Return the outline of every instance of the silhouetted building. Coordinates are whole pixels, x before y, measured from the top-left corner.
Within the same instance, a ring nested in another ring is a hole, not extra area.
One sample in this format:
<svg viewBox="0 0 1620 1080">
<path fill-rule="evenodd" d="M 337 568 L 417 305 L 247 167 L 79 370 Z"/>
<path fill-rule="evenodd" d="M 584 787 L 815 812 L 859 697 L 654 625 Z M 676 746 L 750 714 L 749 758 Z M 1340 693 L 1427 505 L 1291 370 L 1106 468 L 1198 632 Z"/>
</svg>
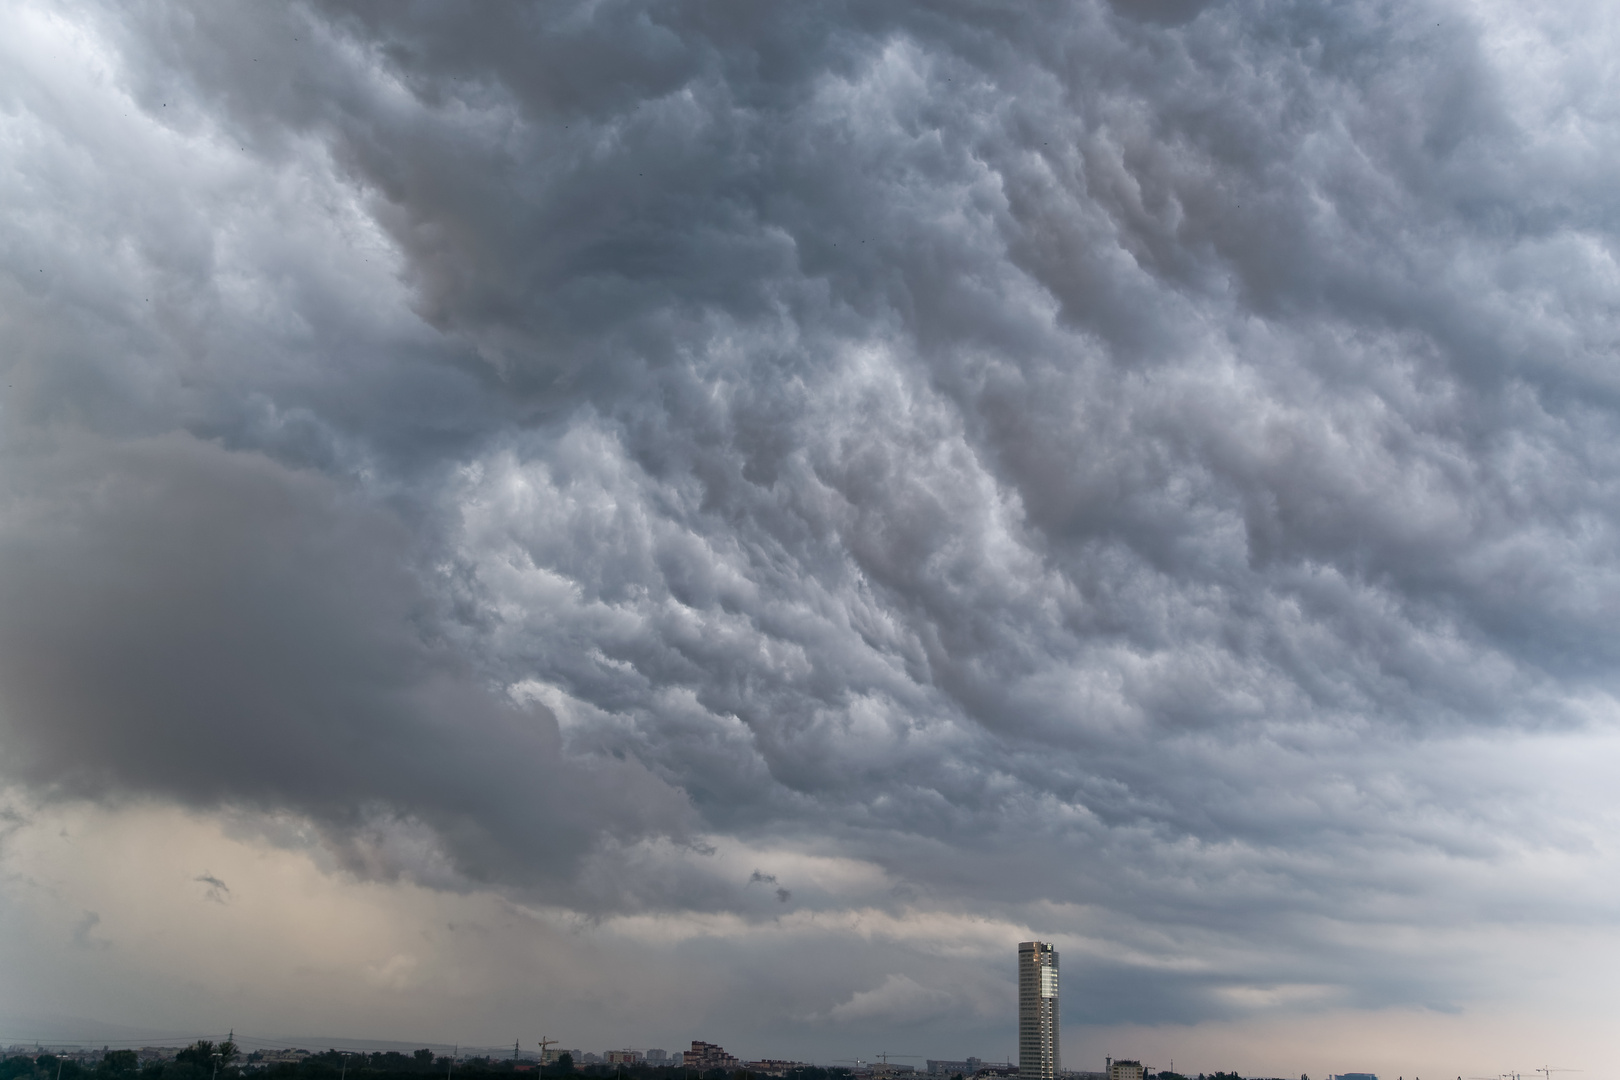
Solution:
<svg viewBox="0 0 1620 1080">
<path fill-rule="evenodd" d="M 1042 942 L 1026 942 L 1019 945 L 1019 1073 L 1021 1080 L 1056 1080 L 1060 1067 L 1059 1044 L 1058 956 L 1053 945 Z"/>
<path fill-rule="evenodd" d="M 716 1068 L 730 1070 L 737 1069 L 740 1065 L 739 1059 L 727 1053 L 719 1045 L 693 1040 L 690 1050 L 683 1052 L 683 1065 L 687 1068 L 703 1072 Z"/>
<path fill-rule="evenodd" d="M 1137 1060 L 1123 1059 L 1116 1061 L 1109 1057 L 1107 1071 L 1107 1080 L 1144 1080 L 1145 1072 L 1143 1065 Z"/>
</svg>

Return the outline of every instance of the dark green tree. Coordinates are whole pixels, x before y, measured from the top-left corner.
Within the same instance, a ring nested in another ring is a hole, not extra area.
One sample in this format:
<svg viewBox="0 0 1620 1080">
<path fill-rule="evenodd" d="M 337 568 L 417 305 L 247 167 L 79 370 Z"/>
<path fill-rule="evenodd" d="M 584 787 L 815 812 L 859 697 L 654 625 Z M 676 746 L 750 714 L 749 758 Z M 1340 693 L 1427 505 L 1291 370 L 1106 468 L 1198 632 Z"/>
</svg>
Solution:
<svg viewBox="0 0 1620 1080">
<path fill-rule="evenodd" d="M 27 1080 L 35 1075 L 36 1064 L 32 1058 L 22 1055 L 18 1055 L 0 1060 L 0 1080 Z"/>
<path fill-rule="evenodd" d="M 105 1052 L 102 1061 L 96 1070 L 98 1076 L 115 1077 L 131 1076 L 139 1070 L 139 1062 L 135 1051 L 125 1049 Z"/>
<path fill-rule="evenodd" d="M 177 1053 L 174 1060 L 180 1063 L 211 1069 L 213 1063 L 212 1058 L 215 1048 L 211 1040 L 199 1040 Z"/>
</svg>

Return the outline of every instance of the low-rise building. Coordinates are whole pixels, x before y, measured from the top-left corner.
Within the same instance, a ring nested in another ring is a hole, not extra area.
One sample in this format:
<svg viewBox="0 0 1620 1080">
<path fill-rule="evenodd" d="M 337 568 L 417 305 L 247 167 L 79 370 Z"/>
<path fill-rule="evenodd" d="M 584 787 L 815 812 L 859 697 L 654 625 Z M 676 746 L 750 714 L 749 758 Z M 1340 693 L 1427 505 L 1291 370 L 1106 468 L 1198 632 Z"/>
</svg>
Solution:
<svg viewBox="0 0 1620 1080">
<path fill-rule="evenodd" d="M 741 1066 L 740 1060 L 724 1051 L 720 1045 L 694 1040 L 690 1050 L 683 1052 L 682 1063 L 686 1068 L 704 1072 L 714 1069 L 734 1070 Z"/>
<path fill-rule="evenodd" d="M 281 1050 L 266 1050 L 258 1052 L 257 1062 L 267 1065 L 282 1064 L 298 1064 L 310 1056 L 310 1052 L 302 1049 L 283 1049 Z"/>
<path fill-rule="evenodd" d="M 1113 1060 L 1110 1056 L 1107 1060 L 1107 1080 L 1145 1080 L 1145 1070 L 1140 1061 L 1128 1059 Z"/>
</svg>

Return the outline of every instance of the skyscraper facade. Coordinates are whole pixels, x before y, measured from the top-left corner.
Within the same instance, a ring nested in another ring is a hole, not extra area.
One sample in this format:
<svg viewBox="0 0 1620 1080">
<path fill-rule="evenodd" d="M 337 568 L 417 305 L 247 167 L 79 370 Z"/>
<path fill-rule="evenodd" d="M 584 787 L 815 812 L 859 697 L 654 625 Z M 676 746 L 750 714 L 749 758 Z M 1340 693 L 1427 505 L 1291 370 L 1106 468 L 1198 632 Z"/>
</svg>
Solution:
<svg viewBox="0 0 1620 1080">
<path fill-rule="evenodd" d="M 1019 944 L 1019 1080 L 1055 1080 L 1060 1067 L 1059 1053 L 1058 955 L 1052 943 L 1024 942 Z"/>
</svg>

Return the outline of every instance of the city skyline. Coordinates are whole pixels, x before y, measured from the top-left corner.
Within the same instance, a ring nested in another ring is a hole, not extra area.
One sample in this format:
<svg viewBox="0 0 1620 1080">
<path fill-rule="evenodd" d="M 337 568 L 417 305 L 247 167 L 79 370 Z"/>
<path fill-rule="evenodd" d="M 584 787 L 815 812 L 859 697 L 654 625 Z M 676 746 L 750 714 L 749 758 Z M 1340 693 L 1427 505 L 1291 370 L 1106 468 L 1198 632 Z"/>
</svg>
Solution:
<svg viewBox="0 0 1620 1080">
<path fill-rule="evenodd" d="M 690 1078 L 742 1080 L 743 1075 L 798 1080 L 831 1080 L 834 1075 L 873 1080 L 912 1076 L 952 1080 L 1001 1080 L 1035 1074 L 1072 1080 L 1171 1080 L 1235 1078 L 1246 1075 L 1233 1069 L 1184 1068 L 1183 1072 L 1134 1059 L 1105 1056 L 1103 1068 L 1060 1068 L 1057 1033 L 1051 1023 L 1053 1011 L 1042 1007 L 1057 1000 L 1057 955 L 1045 942 L 1026 942 L 1019 945 L 1019 993 L 1020 1062 L 1015 1065 L 970 1057 L 964 1060 L 927 1059 L 925 1067 L 889 1060 L 919 1056 L 881 1051 L 872 1059 L 824 1061 L 737 1057 L 719 1044 L 693 1039 L 689 1049 L 671 1053 L 661 1048 L 625 1046 L 598 1052 L 565 1047 L 560 1039 L 542 1038 L 529 1050 L 519 1038 L 509 1046 L 456 1046 L 419 1049 L 420 1043 L 241 1035 L 232 1028 L 220 1045 L 230 1048 L 237 1068 L 249 1073 L 272 1067 L 314 1065 L 322 1059 L 364 1062 L 387 1069 L 388 1061 L 420 1071 L 422 1062 L 506 1067 L 518 1071 L 534 1070 L 541 1076 L 548 1065 L 564 1072 L 595 1067 L 673 1069 Z M 130 1064 L 147 1068 L 183 1057 L 192 1040 L 169 1033 L 120 1038 L 103 1031 L 107 1038 L 97 1050 L 93 1039 L 16 1041 L 0 1034 L 0 1061 L 10 1055 L 71 1062 L 93 1071 L 111 1054 L 130 1054 Z M 1327 1073 L 1327 1080 L 1380 1080 L 1375 1073 Z M 195 1044 L 206 1049 L 216 1044 L 204 1038 Z M 1535 1073 L 1572 1071 L 1537 1067 Z M 805 1074 L 806 1069 L 826 1068 L 827 1073 Z M 326 1050 L 313 1050 L 292 1045 L 299 1042 Z M 1515 1077 L 1523 1071 L 1514 1069 L 1502 1074 Z M 153 1073 L 145 1080 L 163 1080 Z"/>
<path fill-rule="evenodd" d="M 712 1078 L 720 1073 L 779 1078 L 804 1067 L 824 1066 L 851 1077 L 881 1079 L 922 1075 L 947 1080 L 1031 1080 L 1152 1080 L 1159 1076 L 1244 1075 L 1229 1068 L 1175 1072 L 1173 1058 L 1167 1068 L 1107 1054 L 1103 1069 L 1061 1066 L 1059 1026 L 1059 956 L 1050 943 L 1031 941 L 1018 943 L 1018 1061 L 999 1063 L 972 1056 L 962 1060 L 928 1059 L 925 1068 L 889 1059 L 921 1056 L 880 1051 L 870 1059 L 803 1060 L 739 1057 L 718 1044 L 694 1038 L 689 1049 L 672 1052 L 646 1045 L 634 1048 L 626 1043 L 598 1052 L 565 1047 L 561 1039 L 541 1038 L 529 1050 L 519 1038 L 509 1046 L 437 1046 L 441 1061 L 492 1064 L 509 1063 L 523 1070 L 554 1065 L 565 1070 L 599 1065 L 682 1069 L 686 1075 Z M 101 1038 L 17 1040 L 0 1029 L 0 1055 L 42 1053 L 93 1067 L 111 1050 L 137 1052 L 134 1061 L 144 1064 L 171 1060 L 193 1039 L 168 1033 L 110 1031 L 102 1024 Z M 384 1051 L 411 1050 L 417 1058 L 435 1049 L 418 1050 L 419 1042 L 251 1035 L 238 1036 L 234 1027 L 223 1041 L 241 1054 L 241 1067 L 249 1071 L 284 1064 L 299 1065 L 333 1053 L 375 1058 Z M 1329 1073 L 1326 1080 L 1379 1080 L 1375 1073 Z"/>
<path fill-rule="evenodd" d="M 928 1060 L 926 1068 L 890 1061 L 888 1052 L 879 1052 L 876 1060 L 837 1064 L 779 1059 L 741 1060 L 716 1044 L 694 1039 L 689 1050 L 672 1053 L 656 1048 L 595 1051 L 555 1048 L 556 1039 L 537 1042 L 541 1050 L 524 1049 L 520 1039 L 510 1047 L 477 1047 L 419 1048 L 413 1043 L 384 1044 L 303 1040 L 328 1049 L 311 1050 L 248 1036 L 239 1041 L 233 1029 L 220 1044 L 205 1039 L 194 1043 L 205 1050 L 230 1050 L 223 1062 L 247 1075 L 283 1066 L 317 1066 L 321 1059 L 352 1061 L 358 1066 L 422 1071 L 424 1065 L 506 1067 L 508 1072 L 534 1071 L 540 1077 L 551 1067 L 557 1076 L 604 1067 L 611 1073 L 620 1066 L 638 1070 L 675 1070 L 692 1078 L 739 1080 L 742 1073 L 752 1077 L 796 1077 L 800 1080 L 829 1080 L 829 1076 L 872 1078 L 923 1076 L 953 1080 L 996 1080 L 1021 1074 L 1019 1068 L 973 1058 L 961 1061 Z M 130 1040 L 115 1040 L 98 1048 L 77 1044 L 0 1044 L 0 1061 L 9 1056 L 55 1062 L 70 1062 L 92 1072 L 119 1054 L 131 1055 L 128 1062 L 146 1068 L 177 1060 L 193 1049 L 190 1045 L 142 1045 Z M 1053 1074 L 1073 1080 L 1151 1080 L 1165 1076 L 1182 1080 L 1183 1074 L 1157 1070 L 1138 1061 L 1107 1057 L 1103 1069 L 1061 1069 Z M 1379 1080 L 1373 1073 L 1329 1074 L 1327 1080 Z M 1212 1069 L 1211 1075 L 1232 1076 L 1239 1074 Z M 1185 1075 L 1202 1077 L 1204 1070 L 1195 1070 Z M 1049 1055 L 1034 1065 L 1039 1072 Z M 825 1070 L 812 1078 L 806 1070 Z"/>
</svg>

